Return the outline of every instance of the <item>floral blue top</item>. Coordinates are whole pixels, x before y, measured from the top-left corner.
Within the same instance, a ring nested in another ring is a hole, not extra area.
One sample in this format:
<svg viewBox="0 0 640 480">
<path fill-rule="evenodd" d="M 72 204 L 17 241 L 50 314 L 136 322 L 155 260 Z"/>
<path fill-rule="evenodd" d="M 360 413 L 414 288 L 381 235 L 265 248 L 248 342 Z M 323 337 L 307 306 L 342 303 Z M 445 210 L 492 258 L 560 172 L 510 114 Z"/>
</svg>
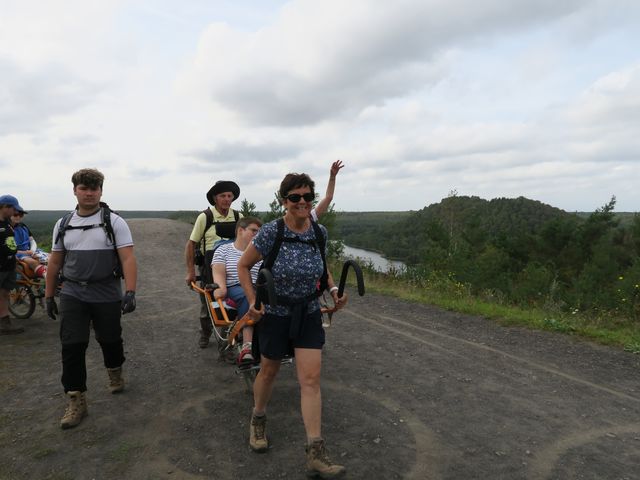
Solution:
<svg viewBox="0 0 640 480">
<path fill-rule="evenodd" d="M 282 242 L 279 252 L 272 269 L 276 294 L 292 298 L 303 298 L 315 292 L 317 284 L 323 272 L 323 263 L 319 249 L 310 244 L 298 242 Z M 269 253 L 274 245 L 277 233 L 277 220 L 264 224 L 251 242 L 264 259 Z M 308 230 L 299 234 L 292 231 L 284 224 L 284 238 L 291 238 L 298 237 L 302 240 L 315 240 L 314 228 L 310 225 Z M 267 313 L 283 316 L 290 314 L 287 306 L 277 306 L 275 309 L 269 306 L 264 306 Z M 308 313 L 313 312 L 319 308 L 319 301 L 315 299 L 308 304 Z M 319 225 L 326 239 L 327 233 L 325 226 Z"/>
</svg>

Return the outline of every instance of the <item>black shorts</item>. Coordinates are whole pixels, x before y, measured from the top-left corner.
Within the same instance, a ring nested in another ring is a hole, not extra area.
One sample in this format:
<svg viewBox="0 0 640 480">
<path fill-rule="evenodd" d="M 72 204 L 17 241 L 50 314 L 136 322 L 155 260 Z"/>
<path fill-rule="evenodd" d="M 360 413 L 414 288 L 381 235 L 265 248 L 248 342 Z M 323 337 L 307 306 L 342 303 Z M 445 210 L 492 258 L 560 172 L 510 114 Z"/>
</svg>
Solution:
<svg viewBox="0 0 640 480">
<path fill-rule="evenodd" d="M 260 354 L 271 360 L 279 360 L 287 356 L 293 356 L 295 348 L 322 349 L 325 342 L 325 332 L 322 326 L 322 317 L 319 308 L 315 311 L 307 314 L 303 321 L 298 338 L 290 339 L 290 332 L 291 316 L 280 316 L 269 314 L 264 315 L 258 325 L 258 336 Z"/>
<path fill-rule="evenodd" d="M 112 343 L 121 341 L 121 302 L 93 303 L 83 302 L 70 295 L 60 295 L 60 337 L 62 345 L 81 343 L 88 343 L 90 336 L 90 326 L 93 325 L 97 342 Z"/>
<path fill-rule="evenodd" d="M 11 290 L 17 287 L 16 280 L 16 273 L 14 269 L 9 271 L 4 271 L 0 272 L 0 288 L 7 290 Z"/>
</svg>

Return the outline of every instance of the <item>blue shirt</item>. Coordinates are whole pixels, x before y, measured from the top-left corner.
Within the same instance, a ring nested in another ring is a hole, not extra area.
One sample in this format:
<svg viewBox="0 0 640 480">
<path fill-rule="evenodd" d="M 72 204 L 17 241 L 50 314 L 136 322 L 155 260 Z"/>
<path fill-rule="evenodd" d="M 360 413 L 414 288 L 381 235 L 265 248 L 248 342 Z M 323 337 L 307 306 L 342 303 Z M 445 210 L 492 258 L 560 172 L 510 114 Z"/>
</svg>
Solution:
<svg viewBox="0 0 640 480">
<path fill-rule="evenodd" d="M 17 250 L 21 251 L 25 251 L 30 250 L 30 236 L 32 236 L 30 231 L 26 225 L 22 223 L 19 223 L 14 226 L 14 234 Z"/>
<path fill-rule="evenodd" d="M 317 285 L 323 272 L 323 264 L 318 245 L 316 246 L 300 242 L 282 242 L 279 252 L 271 270 L 274 280 L 276 295 L 292 298 L 305 298 L 316 291 Z M 274 245 L 277 233 L 277 220 L 264 224 L 251 242 L 264 259 L 269 253 Z M 298 234 L 289 229 L 285 223 L 284 228 L 284 238 L 298 238 L 302 240 L 316 240 L 314 230 L 311 224 L 305 232 Z M 289 315 L 289 309 L 285 306 L 279 306 L 275 308 L 265 306 L 267 313 L 283 316 Z M 319 308 L 319 301 L 315 299 L 308 304 L 308 313 L 313 312 Z M 323 234 L 327 239 L 327 232 L 325 227 L 320 225 Z"/>
</svg>

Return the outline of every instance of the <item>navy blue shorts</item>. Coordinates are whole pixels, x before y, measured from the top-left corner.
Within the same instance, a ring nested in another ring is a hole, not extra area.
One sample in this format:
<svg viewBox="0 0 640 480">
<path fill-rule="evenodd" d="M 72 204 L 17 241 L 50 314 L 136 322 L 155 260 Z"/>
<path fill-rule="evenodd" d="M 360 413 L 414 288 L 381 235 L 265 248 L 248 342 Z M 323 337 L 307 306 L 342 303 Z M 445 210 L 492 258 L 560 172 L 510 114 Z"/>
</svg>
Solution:
<svg viewBox="0 0 640 480">
<path fill-rule="evenodd" d="M 279 316 L 271 314 L 265 314 L 258 324 L 258 335 L 260 354 L 271 360 L 279 360 L 288 356 L 294 356 L 294 348 L 322 349 L 325 342 L 325 332 L 322 326 L 322 317 L 319 309 L 307 314 L 302 323 L 298 337 L 294 339 L 290 339 L 290 334 L 291 316 Z"/>
</svg>

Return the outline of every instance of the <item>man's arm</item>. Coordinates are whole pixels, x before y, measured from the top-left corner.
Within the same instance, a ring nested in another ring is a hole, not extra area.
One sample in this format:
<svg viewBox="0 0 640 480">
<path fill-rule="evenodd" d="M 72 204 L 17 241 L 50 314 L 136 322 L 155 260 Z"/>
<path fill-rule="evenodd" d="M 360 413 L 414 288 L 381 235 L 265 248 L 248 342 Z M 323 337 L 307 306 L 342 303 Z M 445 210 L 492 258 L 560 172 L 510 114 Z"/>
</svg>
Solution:
<svg viewBox="0 0 640 480">
<path fill-rule="evenodd" d="M 45 294 L 46 298 L 54 297 L 58 282 L 58 277 L 64 261 L 64 252 L 58 251 L 52 251 L 49 257 L 45 285 L 46 283 Z"/>
<path fill-rule="evenodd" d="M 119 256 L 123 271 L 125 286 L 125 291 L 129 291 L 136 292 L 137 276 L 137 262 L 133 250 L 133 246 L 128 246 L 117 249 L 118 256 Z"/>
<path fill-rule="evenodd" d="M 341 160 L 336 160 L 332 165 L 330 169 L 330 175 L 329 180 L 324 198 L 322 198 L 315 208 L 316 215 L 319 217 L 327 211 L 333 199 L 335 188 L 336 177 L 339 172 L 344 166 Z"/>
<path fill-rule="evenodd" d="M 196 278 L 194 252 L 197 247 L 197 243 L 191 240 L 187 240 L 185 248 L 185 259 L 187 271 L 186 275 L 185 280 L 189 287 L 193 281 L 194 282 Z"/>
</svg>

